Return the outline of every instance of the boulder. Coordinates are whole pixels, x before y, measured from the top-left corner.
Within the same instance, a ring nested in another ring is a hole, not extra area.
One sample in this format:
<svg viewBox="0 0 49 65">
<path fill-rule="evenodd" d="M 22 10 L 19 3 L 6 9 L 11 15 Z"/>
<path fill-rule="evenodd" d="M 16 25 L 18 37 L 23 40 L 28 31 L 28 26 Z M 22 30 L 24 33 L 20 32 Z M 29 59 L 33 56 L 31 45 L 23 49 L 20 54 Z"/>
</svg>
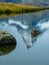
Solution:
<svg viewBox="0 0 49 65">
<path fill-rule="evenodd" d="M 0 31 L 0 45 L 15 45 L 16 43 L 16 39 L 9 33 L 5 31 Z"/>
<path fill-rule="evenodd" d="M 16 46 L 17 45 L 1 45 L 0 48 L 0 56 L 6 55 L 10 53 L 14 50 L 15 50 Z"/>
</svg>

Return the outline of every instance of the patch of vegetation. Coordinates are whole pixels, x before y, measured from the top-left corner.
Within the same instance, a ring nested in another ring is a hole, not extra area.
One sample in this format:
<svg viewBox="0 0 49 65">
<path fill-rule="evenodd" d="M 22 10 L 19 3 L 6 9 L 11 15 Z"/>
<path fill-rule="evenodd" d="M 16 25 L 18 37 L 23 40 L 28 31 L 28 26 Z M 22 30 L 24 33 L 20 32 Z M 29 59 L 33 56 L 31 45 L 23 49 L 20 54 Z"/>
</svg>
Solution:
<svg viewBox="0 0 49 65">
<path fill-rule="evenodd" d="M 22 5 L 18 4 L 8 3 L 0 3 L 0 15 L 4 15 L 2 14 L 6 15 L 13 14 L 20 14 L 27 13 L 31 13 L 40 11 L 44 10 L 49 9 L 49 8 L 41 7 L 29 6 L 24 5 L 20 4 Z"/>
</svg>

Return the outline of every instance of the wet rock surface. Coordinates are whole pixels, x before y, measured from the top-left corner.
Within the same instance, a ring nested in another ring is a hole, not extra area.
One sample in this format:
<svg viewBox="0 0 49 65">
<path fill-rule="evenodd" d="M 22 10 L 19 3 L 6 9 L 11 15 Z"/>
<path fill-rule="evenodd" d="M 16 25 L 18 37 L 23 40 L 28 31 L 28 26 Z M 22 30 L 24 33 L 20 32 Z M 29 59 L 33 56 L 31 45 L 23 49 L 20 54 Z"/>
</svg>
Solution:
<svg viewBox="0 0 49 65">
<path fill-rule="evenodd" d="M 14 37 L 9 33 L 5 31 L 0 31 L 0 45 L 15 45 L 16 43 L 16 41 Z"/>
<path fill-rule="evenodd" d="M 11 53 L 14 49 L 15 51 L 16 45 L 0 45 L 0 56 L 6 55 L 10 53 Z"/>
</svg>

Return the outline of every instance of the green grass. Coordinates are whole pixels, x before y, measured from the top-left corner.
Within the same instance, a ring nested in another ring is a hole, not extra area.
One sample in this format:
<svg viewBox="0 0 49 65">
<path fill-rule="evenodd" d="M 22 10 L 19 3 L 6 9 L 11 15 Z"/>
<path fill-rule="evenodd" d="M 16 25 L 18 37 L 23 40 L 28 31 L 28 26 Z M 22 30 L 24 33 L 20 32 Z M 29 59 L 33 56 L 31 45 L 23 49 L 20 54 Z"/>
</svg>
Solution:
<svg viewBox="0 0 49 65">
<path fill-rule="evenodd" d="M 14 14 L 14 15 L 18 14 L 31 13 L 40 11 L 49 9 L 49 8 L 41 7 L 32 6 L 28 6 L 20 4 L 7 3 L 0 3 L 0 17 L 2 15 L 6 15 L 4 16 Z"/>
</svg>

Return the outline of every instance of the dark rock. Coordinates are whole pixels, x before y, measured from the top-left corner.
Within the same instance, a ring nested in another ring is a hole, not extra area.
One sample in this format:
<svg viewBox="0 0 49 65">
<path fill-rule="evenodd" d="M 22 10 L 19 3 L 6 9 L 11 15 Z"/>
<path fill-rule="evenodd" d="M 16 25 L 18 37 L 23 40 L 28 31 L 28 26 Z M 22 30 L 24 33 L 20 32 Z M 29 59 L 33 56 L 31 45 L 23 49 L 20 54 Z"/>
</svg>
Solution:
<svg viewBox="0 0 49 65">
<path fill-rule="evenodd" d="M 0 56 L 8 54 L 13 51 L 16 47 L 16 45 L 1 45 L 0 48 Z"/>
<path fill-rule="evenodd" d="M 34 29 L 33 31 L 32 29 L 31 36 L 34 37 L 35 37 L 39 35 L 40 34 L 42 33 L 38 30 Z"/>
<path fill-rule="evenodd" d="M 14 37 L 9 33 L 5 31 L 0 31 L 0 45 L 15 45 L 16 43 L 16 41 Z"/>
<path fill-rule="evenodd" d="M 16 41 L 14 37 L 9 33 L 5 31 L 0 31 L 0 56 L 8 54 L 15 49 L 16 45 Z"/>
</svg>

